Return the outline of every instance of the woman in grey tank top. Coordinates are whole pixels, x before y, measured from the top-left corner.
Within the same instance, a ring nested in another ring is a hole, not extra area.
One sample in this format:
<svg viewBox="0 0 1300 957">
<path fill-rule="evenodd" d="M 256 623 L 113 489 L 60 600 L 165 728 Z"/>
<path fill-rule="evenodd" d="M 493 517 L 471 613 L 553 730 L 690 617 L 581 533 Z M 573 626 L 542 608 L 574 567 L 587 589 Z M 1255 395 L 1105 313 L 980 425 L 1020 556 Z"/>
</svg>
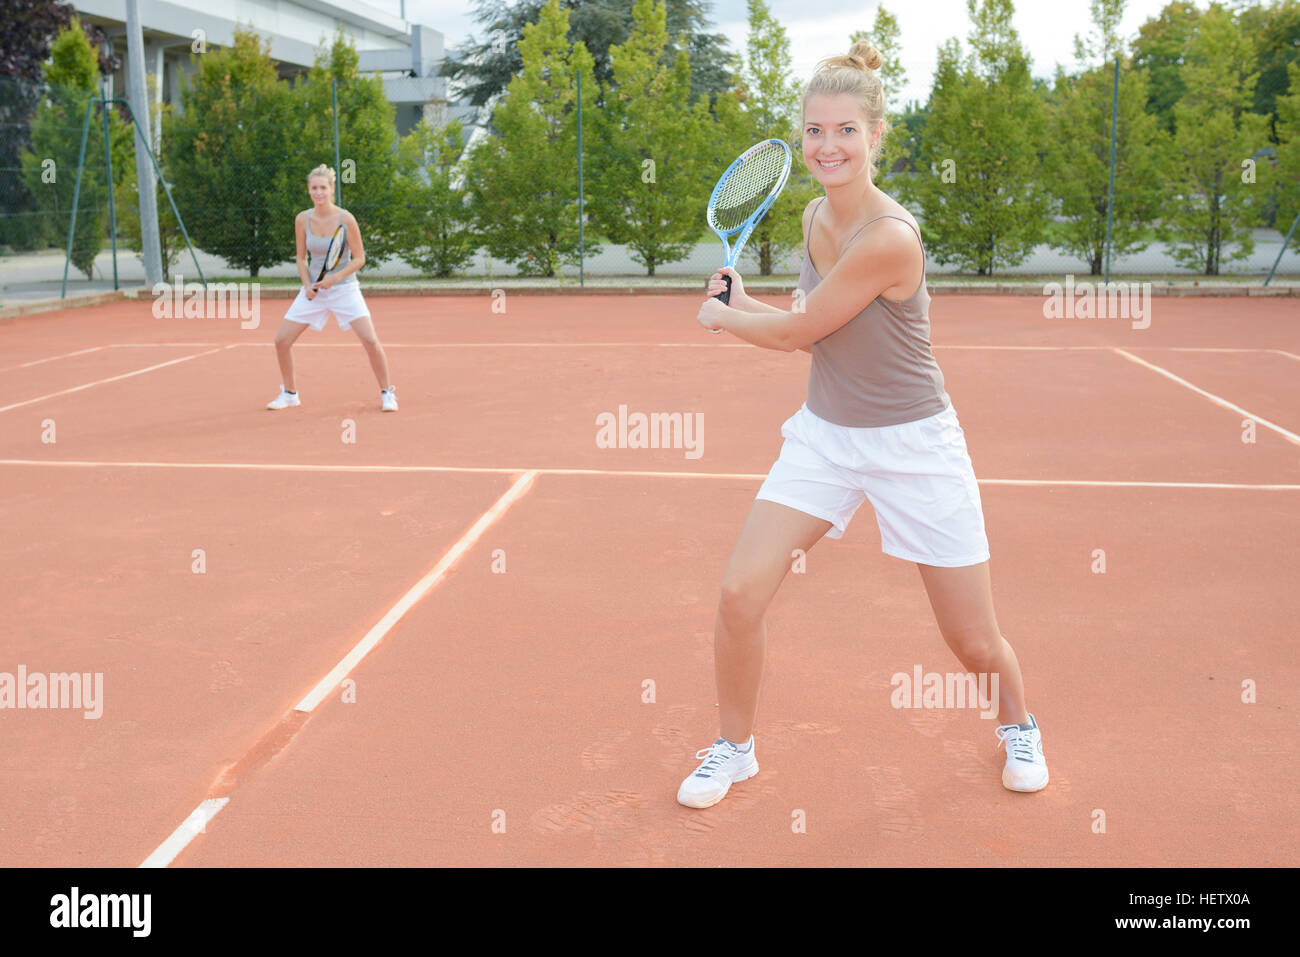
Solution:
<svg viewBox="0 0 1300 957">
<path fill-rule="evenodd" d="M 885 129 L 884 94 L 876 72 L 882 60 L 875 48 L 859 40 L 848 55 L 823 60 L 803 96 L 803 161 L 826 193 L 804 211 L 805 257 L 793 309 L 783 310 L 746 296 L 740 275 L 727 266 L 710 278 L 709 296 L 723 291 L 723 272 L 731 279 L 730 305 L 709 298 L 697 317 L 709 330 L 725 330 L 759 347 L 812 353 L 807 402 L 782 428 L 783 448 L 747 516 L 724 574 L 715 626 L 715 665 L 721 736 L 698 755 L 704 762 L 681 783 L 677 801 L 690 807 L 707 807 L 720 801 L 732 784 L 758 773 L 754 731 L 764 659 L 765 612 L 788 571 L 824 536 L 840 538 L 854 512 L 867 499 L 874 508 L 885 554 L 916 562 L 942 635 L 967 672 L 976 674 L 986 716 L 997 714 L 996 738 L 1008 749 L 1001 782 L 1012 791 L 1038 791 L 1049 783 L 1040 728 L 1027 708 L 1019 665 L 995 618 L 982 505 L 961 429 L 931 350 L 923 242 L 909 213 L 873 183 L 874 164 Z"/>
<path fill-rule="evenodd" d="M 291 347 L 308 325 L 319 332 L 333 314 L 340 328 L 354 331 L 367 353 L 373 372 L 381 387 L 380 402 L 382 411 L 398 411 L 395 389 L 390 380 L 386 354 L 376 334 L 367 304 L 355 275 L 365 263 L 365 252 L 358 224 L 352 214 L 334 205 L 335 172 L 322 164 L 308 173 L 308 185 L 313 207 L 298 214 L 295 221 L 298 272 L 302 286 L 285 315 L 275 339 L 277 357 L 282 377 L 281 393 L 267 405 L 267 409 L 278 410 L 300 406 Z M 340 227 L 346 235 L 343 251 L 332 269 L 325 269 L 326 255 Z"/>
</svg>

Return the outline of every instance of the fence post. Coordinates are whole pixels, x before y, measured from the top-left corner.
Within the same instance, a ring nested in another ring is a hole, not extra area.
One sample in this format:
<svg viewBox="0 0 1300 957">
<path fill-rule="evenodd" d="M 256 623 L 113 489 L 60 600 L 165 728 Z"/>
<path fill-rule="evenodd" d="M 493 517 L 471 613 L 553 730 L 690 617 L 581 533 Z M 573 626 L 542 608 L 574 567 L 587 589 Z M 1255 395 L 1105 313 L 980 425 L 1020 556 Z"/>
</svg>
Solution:
<svg viewBox="0 0 1300 957">
<path fill-rule="evenodd" d="M 576 71 L 577 79 L 577 156 L 578 178 L 579 232 L 579 248 L 580 286 L 585 285 L 584 266 L 584 214 L 583 177 L 582 134 L 582 108 L 581 73 L 580 68 Z"/>
<path fill-rule="evenodd" d="M 1119 77 L 1120 61 L 1118 53 L 1115 60 L 1112 113 L 1112 129 L 1110 155 L 1105 261 L 1105 284 L 1109 285 L 1112 238 L 1112 231 L 1116 153 Z"/>
<path fill-rule="evenodd" d="M 110 235 L 112 250 L 114 290 L 118 289 L 118 275 L 113 180 L 109 118 L 109 102 L 108 98 L 102 98 L 102 112 L 105 148 L 105 159 L 108 199 L 108 207 L 110 223 Z"/>
<path fill-rule="evenodd" d="M 339 129 L 338 114 L 337 79 L 337 74 L 332 79 L 332 113 L 335 167 L 336 174 L 335 197 L 336 204 L 341 205 L 342 172 L 340 166 Z"/>
</svg>

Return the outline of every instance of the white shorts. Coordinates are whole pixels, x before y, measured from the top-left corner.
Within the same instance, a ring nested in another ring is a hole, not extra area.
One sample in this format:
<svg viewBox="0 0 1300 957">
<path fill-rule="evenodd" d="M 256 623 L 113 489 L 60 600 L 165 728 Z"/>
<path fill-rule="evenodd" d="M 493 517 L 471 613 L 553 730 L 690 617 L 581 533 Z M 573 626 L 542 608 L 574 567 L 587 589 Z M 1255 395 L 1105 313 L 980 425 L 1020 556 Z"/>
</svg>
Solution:
<svg viewBox="0 0 1300 957">
<path fill-rule="evenodd" d="M 336 317 L 340 329 L 347 330 L 353 321 L 370 316 L 367 305 L 362 295 L 359 282 L 346 282 L 324 289 L 320 289 L 312 299 L 308 300 L 302 288 L 284 316 L 287 320 L 309 325 L 316 331 L 323 330 L 331 313 Z"/>
<path fill-rule="evenodd" d="M 990 558 L 979 490 L 956 413 L 951 405 L 933 416 L 895 426 L 853 429 L 828 422 L 810 412 L 805 405 L 782 425 L 783 449 L 756 497 L 787 506 L 832 523 L 828 536 L 838 540 L 864 499 L 869 499 L 876 513 L 884 554 L 928 565 L 955 567 L 982 563 Z"/>
</svg>

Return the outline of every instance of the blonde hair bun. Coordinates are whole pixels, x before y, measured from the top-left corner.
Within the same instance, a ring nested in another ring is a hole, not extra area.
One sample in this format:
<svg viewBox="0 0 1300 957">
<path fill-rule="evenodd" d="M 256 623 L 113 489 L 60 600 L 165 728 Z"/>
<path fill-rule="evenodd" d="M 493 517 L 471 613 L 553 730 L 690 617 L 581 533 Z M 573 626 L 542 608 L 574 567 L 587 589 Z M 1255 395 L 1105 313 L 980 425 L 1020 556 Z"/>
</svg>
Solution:
<svg viewBox="0 0 1300 957">
<path fill-rule="evenodd" d="M 849 58 L 861 60 L 865 69 L 872 70 L 877 70 L 883 65 L 883 58 L 880 52 L 871 44 L 866 41 L 859 40 L 853 43 L 848 54 Z"/>
<path fill-rule="evenodd" d="M 325 178 L 328 180 L 331 186 L 335 185 L 336 177 L 335 171 L 324 163 L 309 171 L 308 177 L 308 181 L 317 176 Z"/>
</svg>

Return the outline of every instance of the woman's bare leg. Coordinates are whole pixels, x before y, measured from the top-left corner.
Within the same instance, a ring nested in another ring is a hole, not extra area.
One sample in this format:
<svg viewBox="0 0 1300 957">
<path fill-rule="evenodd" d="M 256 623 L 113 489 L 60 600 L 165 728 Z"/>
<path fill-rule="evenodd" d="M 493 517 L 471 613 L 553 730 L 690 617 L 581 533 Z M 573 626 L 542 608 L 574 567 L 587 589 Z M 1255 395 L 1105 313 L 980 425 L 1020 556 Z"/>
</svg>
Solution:
<svg viewBox="0 0 1300 957">
<path fill-rule="evenodd" d="M 373 371 L 382 390 L 387 390 L 392 384 L 389 378 L 389 371 L 384 350 L 377 337 L 370 316 L 353 321 L 349 327 L 356 333 L 367 353 Z"/>
<path fill-rule="evenodd" d="M 765 655 L 765 611 L 792 564 L 796 548 L 806 553 L 831 527 L 831 523 L 786 506 L 762 499 L 755 501 L 745 521 L 724 574 L 715 627 L 715 672 L 722 737 L 742 746 L 748 739 L 754 726 Z"/>
<path fill-rule="evenodd" d="M 976 565 L 959 567 L 943 567 L 918 564 L 936 620 L 946 642 L 968 672 L 998 676 L 998 725 L 1027 723 L 1028 719 L 1021 672 L 1015 653 L 1000 631 L 994 611 L 988 561 Z"/>
<path fill-rule="evenodd" d="M 301 334 L 308 328 L 306 324 L 283 319 L 274 341 L 280 370 L 283 388 L 291 392 L 296 392 L 293 361 L 291 351 L 291 347 Z"/>
</svg>

